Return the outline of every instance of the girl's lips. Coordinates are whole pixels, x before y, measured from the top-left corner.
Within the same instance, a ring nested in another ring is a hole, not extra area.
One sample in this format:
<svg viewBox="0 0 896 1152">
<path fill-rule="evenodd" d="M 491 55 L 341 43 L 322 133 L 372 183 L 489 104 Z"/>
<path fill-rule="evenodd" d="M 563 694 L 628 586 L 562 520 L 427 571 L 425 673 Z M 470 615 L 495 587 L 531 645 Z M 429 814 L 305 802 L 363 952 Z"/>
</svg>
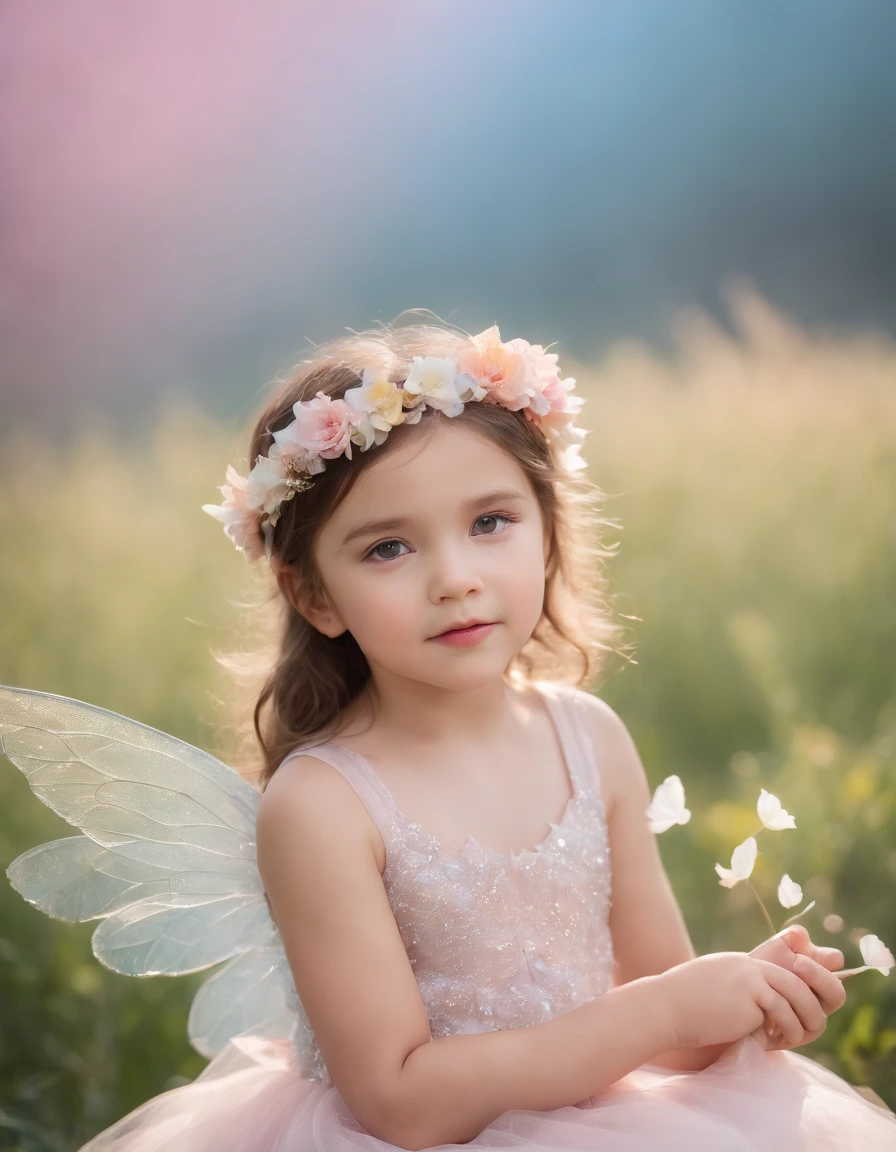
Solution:
<svg viewBox="0 0 896 1152">
<path fill-rule="evenodd" d="M 450 646 L 459 647 L 471 646 L 479 643 L 490 634 L 497 624 L 493 622 L 488 624 L 481 624 L 466 628 L 449 631 L 432 638 L 436 641 Z"/>
</svg>

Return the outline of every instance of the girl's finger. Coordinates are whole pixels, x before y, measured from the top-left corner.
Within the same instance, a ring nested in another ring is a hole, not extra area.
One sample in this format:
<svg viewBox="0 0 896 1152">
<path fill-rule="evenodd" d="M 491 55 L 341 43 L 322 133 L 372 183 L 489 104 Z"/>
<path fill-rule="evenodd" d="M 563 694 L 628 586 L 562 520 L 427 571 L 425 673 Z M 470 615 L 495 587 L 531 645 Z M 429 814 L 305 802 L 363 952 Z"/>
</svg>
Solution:
<svg viewBox="0 0 896 1152">
<path fill-rule="evenodd" d="M 789 1049 L 792 1045 L 789 1045 L 781 1032 L 775 1029 L 771 1038 L 768 1051 L 780 1051 Z M 801 1044 L 807 1043 L 807 1034 L 804 1032 Z"/>
<path fill-rule="evenodd" d="M 785 941 L 788 947 L 795 953 L 803 952 L 812 947 L 811 941 L 807 928 L 802 924 L 793 924 L 782 930 L 777 937 Z"/>
<path fill-rule="evenodd" d="M 788 1047 L 796 1046 L 802 1042 L 805 1030 L 799 1018 L 785 997 L 773 989 L 769 988 L 766 999 L 762 1006 L 766 1016 L 766 1029 L 769 1034 L 769 1049 L 775 1048 L 775 1031 L 781 1032 Z"/>
<path fill-rule="evenodd" d="M 846 992 L 841 981 L 830 971 L 806 956 L 800 956 L 795 960 L 794 973 L 802 979 L 814 993 L 825 1015 L 828 1016 L 842 1006 L 846 998 Z"/>
<path fill-rule="evenodd" d="M 786 999 L 798 1017 L 803 1029 L 808 1032 L 817 1032 L 825 1027 L 826 1017 L 816 993 L 796 971 L 790 972 L 770 964 L 766 970 L 766 979 L 769 986 Z M 837 979 L 819 966 L 815 966 L 813 961 L 807 961 L 816 968 L 819 980 L 822 976 Z M 798 964 L 794 961 L 797 969 L 808 959 L 803 957 Z"/>
<path fill-rule="evenodd" d="M 794 925 L 782 934 L 794 955 L 805 955 L 819 963 L 830 971 L 836 971 L 844 966 L 843 954 L 839 949 L 814 944 L 804 926 Z"/>
<path fill-rule="evenodd" d="M 845 959 L 843 953 L 839 949 L 823 946 L 813 946 L 813 950 L 806 954 L 830 972 L 838 971 L 845 966 Z"/>
</svg>

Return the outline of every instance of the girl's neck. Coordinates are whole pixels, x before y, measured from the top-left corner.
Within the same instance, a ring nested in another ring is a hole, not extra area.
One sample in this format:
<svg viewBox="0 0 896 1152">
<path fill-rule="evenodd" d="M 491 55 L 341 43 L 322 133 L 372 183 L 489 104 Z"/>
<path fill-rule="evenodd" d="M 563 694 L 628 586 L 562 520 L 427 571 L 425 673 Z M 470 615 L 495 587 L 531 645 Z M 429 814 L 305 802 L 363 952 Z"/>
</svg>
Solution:
<svg viewBox="0 0 896 1152">
<path fill-rule="evenodd" d="M 450 690 L 403 679 L 399 683 L 386 676 L 375 678 L 373 693 L 367 688 L 347 711 L 345 732 L 353 732 L 367 729 L 374 714 L 373 726 L 379 739 L 388 740 L 391 734 L 400 733 L 403 742 L 421 749 L 447 744 L 486 744 L 500 739 L 520 706 L 518 695 L 503 679 L 471 690 Z M 375 713 L 371 711 L 371 695 L 377 698 Z"/>
</svg>

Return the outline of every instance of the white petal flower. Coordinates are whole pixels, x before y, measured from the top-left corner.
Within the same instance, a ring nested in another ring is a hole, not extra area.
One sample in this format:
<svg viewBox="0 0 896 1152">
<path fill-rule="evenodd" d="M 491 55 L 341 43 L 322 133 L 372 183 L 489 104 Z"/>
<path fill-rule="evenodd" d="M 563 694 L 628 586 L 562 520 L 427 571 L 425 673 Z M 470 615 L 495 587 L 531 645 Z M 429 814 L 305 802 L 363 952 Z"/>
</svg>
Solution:
<svg viewBox="0 0 896 1152">
<path fill-rule="evenodd" d="M 676 774 L 668 777 L 657 787 L 646 813 L 650 823 L 650 830 L 655 833 L 661 833 L 676 824 L 686 824 L 690 819 L 691 813 L 685 806 L 685 794 L 681 780 Z"/>
<path fill-rule="evenodd" d="M 456 381 L 457 373 L 457 362 L 451 358 L 425 357 L 415 356 L 410 374 L 404 382 L 403 390 L 410 395 L 420 395 L 427 406 L 440 409 L 448 416 L 458 416 L 463 410 L 463 403 L 460 399 L 460 392 Z"/>
<path fill-rule="evenodd" d="M 456 385 L 460 399 L 465 403 L 469 401 L 481 401 L 487 396 L 487 390 L 483 387 L 470 375 L 461 373 L 456 377 Z"/>
<path fill-rule="evenodd" d="M 733 850 L 731 868 L 727 869 L 717 863 L 715 869 L 719 876 L 721 885 L 730 888 L 734 887 L 738 882 L 748 879 L 752 872 L 757 855 L 757 841 L 751 836 Z"/>
<path fill-rule="evenodd" d="M 891 952 L 876 935 L 868 934 L 860 938 L 859 945 L 863 959 L 866 965 L 875 968 L 885 976 L 894 966 L 894 958 Z"/>
<path fill-rule="evenodd" d="M 801 886 L 790 878 L 789 874 L 784 874 L 778 888 L 777 893 L 779 901 L 784 908 L 789 908 L 797 906 L 802 901 L 803 895 Z"/>
<path fill-rule="evenodd" d="M 757 805 L 757 811 L 764 828 L 771 830 L 782 830 L 796 827 L 795 818 L 784 810 L 779 799 L 762 788 Z"/>
<path fill-rule="evenodd" d="M 274 513 L 282 501 L 289 498 L 292 494 L 286 482 L 288 474 L 278 454 L 273 451 L 267 456 L 259 456 L 247 479 L 246 496 L 247 507 L 251 510 L 270 515 Z"/>
</svg>

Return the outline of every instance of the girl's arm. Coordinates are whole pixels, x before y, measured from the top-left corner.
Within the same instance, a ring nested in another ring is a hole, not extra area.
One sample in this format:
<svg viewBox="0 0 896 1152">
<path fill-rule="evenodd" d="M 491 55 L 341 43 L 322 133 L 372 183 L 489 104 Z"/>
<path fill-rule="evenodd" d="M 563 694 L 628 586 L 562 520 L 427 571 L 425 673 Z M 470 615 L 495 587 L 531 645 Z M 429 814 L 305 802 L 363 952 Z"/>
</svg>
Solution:
<svg viewBox="0 0 896 1152">
<path fill-rule="evenodd" d="M 301 1000 L 333 1082 L 358 1122 L 376 1137 L 410 1150 L 471 1140 L 493 1120 L 509 1109 L 547 1110 L 583 1102 L 674 1044 L 676 1025 L 654 977 L 636 978 L 573 1010 L 532 1027 L 431 1038 L 427 1014 L 380 876 L 381 838 L 358 796 L 333 768 L 309 755 L 297 756 L 274 775 L 261 799 L 257 829 L 258 864 Z"/>
<path fill-rule="evenodd" d="M 695 952 L 660 856 L 655 834 L 650 831 L 645 812 L 651 801 L 651 792 L 638 751 L 622 719 L 604 700 L 582 691 L 583 705 L 587 711 L 607 810 L 612 876 L 612 898 L 610 924 L 616 960 L 615 981 L 617 987 L 646 976 L 655 975 L 695 957 Z M 729 1045 L 717 1045 L 694 1049 L 677 1049 L 658 1054 L 651 1062 L 678 1070 L 701 1070 L 716 1060 Z"/>
</svg>

